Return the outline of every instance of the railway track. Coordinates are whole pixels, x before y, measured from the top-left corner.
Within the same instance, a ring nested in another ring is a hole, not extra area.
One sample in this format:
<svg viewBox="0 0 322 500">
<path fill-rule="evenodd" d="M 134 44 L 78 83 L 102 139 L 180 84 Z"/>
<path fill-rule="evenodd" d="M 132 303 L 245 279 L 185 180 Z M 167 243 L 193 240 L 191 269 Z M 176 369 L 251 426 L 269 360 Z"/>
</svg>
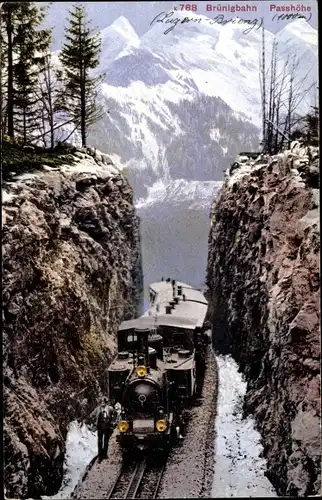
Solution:
<svg viewBox="0 0 322 500">
<path fill-rule="evenodd" d="M 144 457 L 132 465 L 123 466 L 120 472 L 108 494 L 107 498 L 112 499 L 128 499 L 143 498 L 156 499 L 157 497 L 166 463 L 166 459 L 160 464 L 154 460 Z"/>
</svg>

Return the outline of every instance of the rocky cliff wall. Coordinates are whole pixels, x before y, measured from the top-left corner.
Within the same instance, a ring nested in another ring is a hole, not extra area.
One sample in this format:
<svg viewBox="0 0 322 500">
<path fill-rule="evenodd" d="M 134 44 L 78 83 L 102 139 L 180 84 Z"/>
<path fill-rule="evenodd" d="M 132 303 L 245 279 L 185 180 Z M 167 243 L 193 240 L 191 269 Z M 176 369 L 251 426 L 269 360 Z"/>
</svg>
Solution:
<svg viewBox="0 0 322 500">
<path fill-rule="evenodd" d="M 139 222 L 133 206 L 131 186 L 105 156 L 75 152 L 71 166 L 65 165 L 55 170 L 48 167 L 42 173 L 11 185 L 3 197 L 3 258 L 4 426 L 4 478 L 8 497 L 39 498 L 41 494 L 52 495 L 58 490 L 62 479 L 66 435 L 70 421 L 84 416 L 95 406 L 96 398 L 106 390 L 105 371 L 115 347 L 115 334 L 120 321 L 135 316 L 140 306 L 142 289 L 142 281 Z"/>
<path fill-rule="evenodd" d="M 273 157 L 260 157 L 255 161 L 245 157 L 231 167 L 219 196 L 212 206 L 207 275 L 207 294 L 210 302 L 208 314 L 213 326 L 213 343 L 220 353 L 231 353 L 245 375 L 248 385 L 244 408 L 246 414 L 254 414 L 263 441 L 264 453 L 268 463 L 268 476 L 279 495 L 307 496 L 320 493 L 321 482 L 320 341 L 319 328 L 320 316 L 319 261 L 320 257 L 319 204 L 319 170 L 318 149 L 303 146 L 293 143 L 291 150 Z"/>
</svg>

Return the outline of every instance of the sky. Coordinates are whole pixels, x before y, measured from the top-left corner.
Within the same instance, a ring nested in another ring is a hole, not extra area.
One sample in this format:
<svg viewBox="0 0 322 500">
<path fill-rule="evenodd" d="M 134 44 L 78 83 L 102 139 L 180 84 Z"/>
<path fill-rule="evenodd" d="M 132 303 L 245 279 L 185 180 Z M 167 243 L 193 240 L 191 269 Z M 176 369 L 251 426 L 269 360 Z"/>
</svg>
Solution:
<svg viewBox="0 0 322 500">
<path fill-rule="evenodd" d="M 202 15 L 215 16 L 223 13 L 227 19 L 236 15 L 243 18 L 263 17 L 266 29 L 274 33 L 283 28 L 290 20 L 277 19 L 278 13 L 274 10 L 272 6 L 285 6 L 290 5 L 302 7 L 311 7 L 311 12 L 303 12 L 307 17 L 308 22 L 316 29 L 318 23 L 317 6 L 317 0 L 302 0 L 298 1 L 282 0 L 274 0 L 270 1 L 264 0 L 251 1 L 245 0 L 238 0 L 234 1 L 228 0 L 209 0 L 197 1 L 191 0 L 191 2 L 166 0 L 150 2 L 134 0 L 129 2 L 118 1 L 100 2 L 51 2 L 48 14 L 45 23 L 46 27 L 53 27 L 54 31 L 54 43 L 53 50 L 57 50 L 61 48 L 63 38 L 64 28 L 67 24 L 68 12 L 75 4 L 86 5 L 89 19 L 92 21 L 92 27 L 101 30 L 107 27 L 116 19 L 120 16 L 125 16 L 130 22 L 140 36 L 149 30 L 151 21 L 155 16 L 163 11 L 169 11 L 176 7 L 180 10 L 182 5 L 194 3 L 197 7 L 197 13 Z M 228 12 L 207 12 L 206 7 L 208 3 L 214 6 L 237 6 L 248 5 L 257 7 L 257 13 L 238 13 L 232 14 Z M 40 2 L 43 4 L 50 2 Z"/>
</svg>

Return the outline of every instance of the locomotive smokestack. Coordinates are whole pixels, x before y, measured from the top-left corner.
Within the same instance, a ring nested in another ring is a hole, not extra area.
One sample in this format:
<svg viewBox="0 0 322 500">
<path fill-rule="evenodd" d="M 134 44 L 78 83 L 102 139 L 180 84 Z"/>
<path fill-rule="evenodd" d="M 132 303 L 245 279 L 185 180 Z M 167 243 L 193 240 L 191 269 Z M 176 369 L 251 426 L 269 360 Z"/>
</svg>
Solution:
<svg viewBox="0 0 322 500">
<path fill-rule="evenodd" d="M 148 345 L 148 339 L 150 331 L 149 329 L 137 329 L 136 328 L 135 333 L 137 335 L 138 347 L 138 355 L 137 359 L 139 364 L 145 363 L 147 367 L 147 368 L 149 372 L 149 368 L 148 364 L 149 360 Z"/>
</svg>

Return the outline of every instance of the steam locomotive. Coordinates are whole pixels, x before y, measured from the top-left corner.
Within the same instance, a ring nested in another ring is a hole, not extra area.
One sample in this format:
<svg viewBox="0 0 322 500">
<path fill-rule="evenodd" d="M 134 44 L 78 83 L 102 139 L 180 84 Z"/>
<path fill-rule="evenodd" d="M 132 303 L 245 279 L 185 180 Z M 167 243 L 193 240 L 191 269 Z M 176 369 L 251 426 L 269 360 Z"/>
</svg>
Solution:
<svg viewBox="0 0 322 500">
<path fill-rule="evenodd" d="M 207 301 L 201 292 L 186 284 L 169 279 L 149 285 L 149 308 L 140 318 L 122 322 L 118 331 L 118 351 L 108 370 L 108 390 L 110 399 L 121 404 L 121 419 L 118 425 L 117 439 L 124 452 L 135 449 L 164 449 L 177 440 L 185 409 L 193 403 L 203 378 L 206 348 L 210 341 L 210 337 L 205 328 L 204 322 L 207 309 Z"/>
</svg>

